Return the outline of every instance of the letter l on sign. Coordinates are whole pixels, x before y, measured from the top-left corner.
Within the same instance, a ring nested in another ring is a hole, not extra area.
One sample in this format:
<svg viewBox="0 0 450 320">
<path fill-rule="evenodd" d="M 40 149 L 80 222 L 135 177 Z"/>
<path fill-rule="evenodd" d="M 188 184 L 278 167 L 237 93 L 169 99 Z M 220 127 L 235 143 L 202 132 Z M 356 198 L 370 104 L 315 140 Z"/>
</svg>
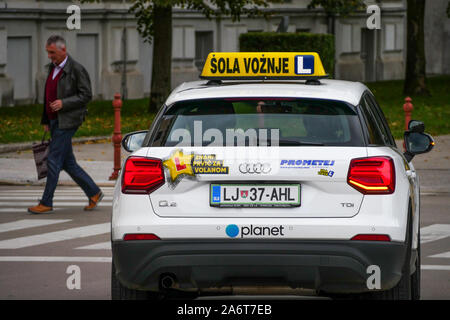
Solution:
<svg viewBox="0 0 450 320">
<path fill-rule="evenodd" d="M 306 74 L 310 75 L 314 73 L 314 56 L 310 55 L 297 55 L 299 56 L 295 56 L 295 73 L 298 74 Z"/>
</svg>

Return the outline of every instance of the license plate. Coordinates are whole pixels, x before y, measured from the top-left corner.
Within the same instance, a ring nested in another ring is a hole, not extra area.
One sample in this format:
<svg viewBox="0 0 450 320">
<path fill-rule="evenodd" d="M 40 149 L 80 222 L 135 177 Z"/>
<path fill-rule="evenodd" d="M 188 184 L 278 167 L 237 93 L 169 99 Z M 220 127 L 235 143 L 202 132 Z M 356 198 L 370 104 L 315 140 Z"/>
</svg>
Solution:
<svg viewBox="0 0 450 320">
<path fill-rule="evenodd" d="M 296 207 L 300 206 L 300 184 L 210 184 L 210 205 L 217 207 Z"/>
</svg>

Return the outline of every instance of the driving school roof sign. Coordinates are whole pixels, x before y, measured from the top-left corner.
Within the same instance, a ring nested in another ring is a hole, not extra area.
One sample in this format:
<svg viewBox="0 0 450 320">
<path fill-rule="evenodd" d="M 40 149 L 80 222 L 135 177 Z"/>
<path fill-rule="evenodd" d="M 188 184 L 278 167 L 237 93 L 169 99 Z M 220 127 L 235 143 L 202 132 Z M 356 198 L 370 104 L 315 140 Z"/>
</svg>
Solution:
<svg viewBox="0 0 450 320">
<path fill-rule="evenodd" d="M 328 77 L 324 69 L 320 58 L 318 54 L 314 52 L 215 52 L 208 55 L 202 72 L 199 78 L 215 80 L 238 79 L 245 79 L 249 80 L 254 79 L 319 79 Z"/>
</svg>

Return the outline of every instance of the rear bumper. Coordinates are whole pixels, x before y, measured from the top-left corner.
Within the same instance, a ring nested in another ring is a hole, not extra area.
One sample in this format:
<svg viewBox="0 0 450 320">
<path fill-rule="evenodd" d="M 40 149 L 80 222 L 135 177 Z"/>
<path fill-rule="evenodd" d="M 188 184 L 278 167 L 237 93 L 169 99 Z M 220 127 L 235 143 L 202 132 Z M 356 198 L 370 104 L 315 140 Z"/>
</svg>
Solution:
<svg viewBox="0 0 450 320">
<path fill-rule="evenodd" d="M 204 288 L 247 285 L 285 285 L 295 288 L 315 289 L 332 293 L 368 292 L 367 279 L 372 273 L 367 273 L 368 266 L 375 265 L 380 266 L 381 276 L 381 289 L 386 290 L 396 285 L 400 279 L 406 253 L 406 247 L 403 243 L 391 242 L 339 241 L 252 240 L 187 240 L 136 241 L 112 241 L 113 260 L 119 281 L 127 287 L 140 290 L 158 290 L 160 277 L 164 274 L 174 275 L 180 289 Z"/>
</svg>

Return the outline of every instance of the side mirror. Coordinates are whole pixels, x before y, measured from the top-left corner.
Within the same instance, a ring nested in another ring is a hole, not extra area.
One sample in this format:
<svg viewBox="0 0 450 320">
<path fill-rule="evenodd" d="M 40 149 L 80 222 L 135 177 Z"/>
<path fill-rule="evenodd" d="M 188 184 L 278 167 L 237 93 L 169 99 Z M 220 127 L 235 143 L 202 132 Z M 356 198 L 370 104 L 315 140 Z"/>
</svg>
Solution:
<svg viewBox="0 0 450 320">
<path fill-rule="evenodd" d="M 126 134 L 122 140 L 122 145 L 125 150 L 129 152 L 133 152 L 141 148 L 145 137 L 148 132 L 148 130 L 144 130 L 146 131 L 139 131 Z"/>
<path fill-rule="evenodd" d="M 418 132 L 408 131 L 404 133 L 404 138 L 406 150 L 404 154 L 409 163 L 415 155 L 419 154 L 426 153 L 432 150 L 435 144 L 434 140 L 429 134 Z"/>
<path fill-rule="evenodd" d="M 425 129 L 425 126 L 423 122 L 416 120 L 410 120 L 408 124 L 408 131 L 415 132 L 424 133 Z"/>
</svg>

